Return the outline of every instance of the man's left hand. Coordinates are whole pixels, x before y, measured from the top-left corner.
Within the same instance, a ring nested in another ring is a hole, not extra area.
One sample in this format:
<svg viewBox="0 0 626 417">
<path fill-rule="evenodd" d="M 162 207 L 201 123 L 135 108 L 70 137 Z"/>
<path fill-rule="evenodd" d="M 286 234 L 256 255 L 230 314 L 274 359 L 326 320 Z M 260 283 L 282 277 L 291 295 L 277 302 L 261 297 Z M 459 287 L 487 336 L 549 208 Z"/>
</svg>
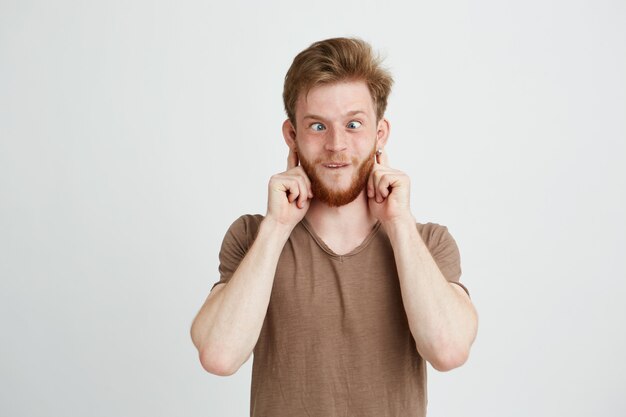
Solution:
<svg viewBox="0 0 626 417">
<path fill-rule="evenodd" d="M 383 224 L 413 217 L 410 210 L 410 179 L 406 174 L 398 170 L 393 169 L 389 167 L 388 159 L 384 149 L 382 154 L 376 156 L 376 161 L 373 169 L 368 181 L 367 188 L 368 202 L 370 210 L 375 217 Z"/>
</svg>

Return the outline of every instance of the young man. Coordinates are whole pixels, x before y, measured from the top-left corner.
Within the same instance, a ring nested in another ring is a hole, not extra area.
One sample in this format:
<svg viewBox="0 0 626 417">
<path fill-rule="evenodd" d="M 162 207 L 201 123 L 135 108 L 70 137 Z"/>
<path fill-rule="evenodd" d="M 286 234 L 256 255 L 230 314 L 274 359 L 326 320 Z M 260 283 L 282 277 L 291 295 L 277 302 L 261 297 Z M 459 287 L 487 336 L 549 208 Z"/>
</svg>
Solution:
<svg viewBox="0 0 626 417">
<path fill-rule="evenodd" d="M 191 334 L 203 367 L 215 375 L 232 375 L 254 353 L 251 393 L 251 416 L 315 416 L 424 416 L 426 412 L 426 361 L 442 372 L 464 364 L 477 331 L 477 315 L 465 287 L 458 282 L 461 273 L 459 251 L 445 225 L 417 223 L 410 210 L 410 182 L 407 175 L 390 167 L 385 148 L 391 128 L 384 115 L 392 80 L 366 43 L 357 39 L 337 38 L 316 42 L 297 56 L 286 76 L 283 97 L 288 118 L 283 125 L 283 136 L 289 148 L 287 170 L 270 178 L 267 215 L 245 215 L 236 220 L 227 232 L 220 253 L 220 281 L 215 284 L 192 325 Z"/>
</svg>

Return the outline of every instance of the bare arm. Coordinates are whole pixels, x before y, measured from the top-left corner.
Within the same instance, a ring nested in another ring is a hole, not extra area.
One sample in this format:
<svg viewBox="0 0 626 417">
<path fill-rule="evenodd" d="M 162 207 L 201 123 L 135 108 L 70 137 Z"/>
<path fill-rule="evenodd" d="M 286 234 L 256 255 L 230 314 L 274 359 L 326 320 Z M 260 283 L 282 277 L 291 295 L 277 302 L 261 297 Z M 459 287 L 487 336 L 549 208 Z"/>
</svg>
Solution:
<svg viewBox="0 0 626 417">
<path fill-rule="evenodd" d="M 233 374 L 249 357 L 259 337 L 268 307 L 276 268 L 280 254 L 291 230 L 278 225 L 270 219 L 265 219 L 261 224 L 257 238 L 228 283 L 218 285 L 214 288 L 194 320 L 191 329 L 192 341 L 198 350 L 202 365 L 208 372 L 223 376 Z"/>
<path fill-rule="evenodd" d="M 446 280 L 416 229 L 414 219 L 410 217 L 404 220 L 385 225 L 393 247 L 400 283 L 403 302 L 410 328 L 420 355 L 431 363 L 438 371 L 447 371 L 462 365 L 467 359 L 477 332 L 477 313 L 466 292 L 459 286 L 450 283 Z"/>
<path fill-rule="evenodd" d="M 272 176 L 268 188 L 268 210 L 254 242 L 227 283 L 216 286 L 208 297 L 192 323 L 191 332 L 192 341 L 198 350 L 201 363 L 208 372 L 224 376 L 234 374 L 250 356 L 260 335 L 269 304 L 274 277 L 281 252 L 291 232 L 297 223 L 301 221 L 308 210 L 312 196 L 310 181 L 299 165 L 296 153 L 290 150 L 286 172 Z"/>
<path fill-rule="evenodd" d="M 389 167 L 387 155 L 383 152 L 379 156 L 368 182 L 369 209 L 381 222 L 389 237 L 393 248 L 400 284 L 402 298 L 410 329 L 420 355 L 439 371 L 447 371 L 462 365 L 467 359 L 470 348 L 476 336 L 478 322 L 476 310 L 468 296 L 459 285 L 449 283 L 443 275 L 418 232 L 415 221 L 410 210 L 410 181 L 407 175 Z"/>
</svg>

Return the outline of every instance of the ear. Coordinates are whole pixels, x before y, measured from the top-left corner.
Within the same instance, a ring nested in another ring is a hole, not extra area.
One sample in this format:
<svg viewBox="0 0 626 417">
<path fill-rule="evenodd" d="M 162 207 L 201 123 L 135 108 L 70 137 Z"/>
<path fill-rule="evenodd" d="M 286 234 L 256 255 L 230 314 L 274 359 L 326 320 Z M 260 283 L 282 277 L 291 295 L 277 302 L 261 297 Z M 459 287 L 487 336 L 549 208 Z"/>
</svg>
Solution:
<svg viewBox="0 0 626 417">
<path fill-rule="evenodd" d="M 282 131 L 284 139 L 288 147 L 294 151 L 296 151 L 297 147 L 296 142 L 296 130 L 289 118 L 283 122 Z"/>
<path fill-rule="evenodd" d="M 390 122 L 385 118 L 383 118 L 378 122 L 377 127 L 376 148 L 384 148 L 387 142 L 390 131 Z"/>
</svg>

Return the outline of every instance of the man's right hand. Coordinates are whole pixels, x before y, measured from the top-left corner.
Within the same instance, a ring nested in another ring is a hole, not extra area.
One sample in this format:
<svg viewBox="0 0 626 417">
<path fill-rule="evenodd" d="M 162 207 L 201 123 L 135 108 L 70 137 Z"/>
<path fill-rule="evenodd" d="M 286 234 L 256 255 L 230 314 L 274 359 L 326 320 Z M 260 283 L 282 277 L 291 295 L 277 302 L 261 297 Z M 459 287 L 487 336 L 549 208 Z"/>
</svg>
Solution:
<svg viewBox="0 0 626 417">
<path fill-rule="evenodd" d="M 268 206 L 266 218 L 275 221 L 280 224 L 293 228 L 299 222 L 300 222 L 308 210 L 310 202 L 313 197 L 310 180 L 299 163 L 298 157 L 296 152 L 290 148 L 287 165 L 287 171 L 274 175 L 270 179 L 268 189 Z"/>
<path fill-rule="evenodd" d="M 288 157 L 287 171 L 272 176 L 269 182 L 268 209 L 265 219 L 260 224 L 257 235 L 227 283 L 215 287 L 196 316 L 192 325 L 191 334 L 194 344 L 198 350 L 202 365 L 208 372 L 223 376 L 232 375 L 248 360 L 258 341 L 264 322 L 271 296 L 274 279 L 280 256 L 292 230 L 307 212 L 312 196 L 310 182 L 302 167 L 298 166 L 298 157 L 292 150 Z"/>
</svg>

